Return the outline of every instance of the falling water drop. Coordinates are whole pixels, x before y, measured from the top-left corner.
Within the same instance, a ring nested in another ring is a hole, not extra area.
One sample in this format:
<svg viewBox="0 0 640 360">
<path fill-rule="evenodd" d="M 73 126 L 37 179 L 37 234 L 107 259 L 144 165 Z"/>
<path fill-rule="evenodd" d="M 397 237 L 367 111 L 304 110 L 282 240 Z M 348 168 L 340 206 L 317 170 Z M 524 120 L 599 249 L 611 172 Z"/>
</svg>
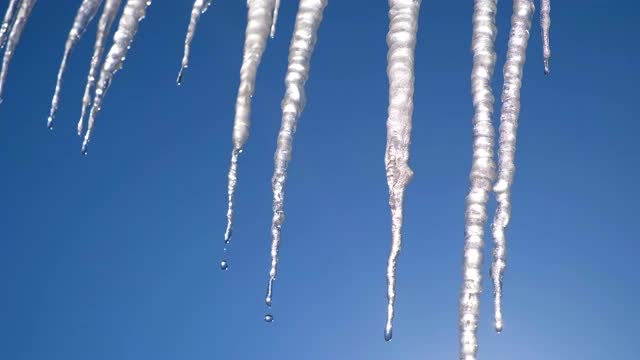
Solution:
<svg viewBox="0 0 640 360">
<path fill-rule="evenodd" d="M 272 321 L 273 323 L 273 315 L 269 314 L 266 314 L 264 317 L 265 322 L 271 323 Z"/>
<path fill-rule="evenodd" d="M 228 268 L 228 262 L 226 260 L 222 260 L 220 263 L 220 266 L 221 270 L 227 270 Z"/>
</svg>

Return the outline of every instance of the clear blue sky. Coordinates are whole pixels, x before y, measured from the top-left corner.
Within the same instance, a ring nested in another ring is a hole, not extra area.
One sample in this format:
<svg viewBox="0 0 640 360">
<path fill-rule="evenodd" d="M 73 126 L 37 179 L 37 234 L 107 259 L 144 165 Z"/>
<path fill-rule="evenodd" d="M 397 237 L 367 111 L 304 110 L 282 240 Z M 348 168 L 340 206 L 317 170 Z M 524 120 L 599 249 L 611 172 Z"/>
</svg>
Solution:
<svg viewBox="0 0 640 360">
<path fill-rule="evenodd" d="M 280 271 L 275 291 L 272 325 L 262 321 L 269 260 L 272 169 L 288 47 L 297 5 L 294 0 L 283 0 L 277 38 L 269 43 L 259 74 L 253 105 L 253 132 L 241 160 L 236 223 L 228 272 L 219 271 L 226 210 L 226 184 L 233 114 L 243 42 L 246 9 L 244 1 L 216 1 L 202 19 L 193 46 L 191 65 L 180 88 L 174 86 L 192 1 L 154 1 L 127 58 L 125 68 L 117 74 L 99 118 L 89 155 L 82 158 L 75 129 L 95 31 L 95 22 L 71 58 L 54 133 L 45 126 L 59 60 L 77 1 L 38 1 L 12 64 L 0 117 L 0 358 L 16 360 L 207 359 L 456 359 L 458 352 L 458 300 L 461 278 L 464 208 L 471 154 L 470 45 L 472 2 L 423 1 L 417 50 L 415 107 L 411 165 L 416 174 L 407 191 L 404 244 L 398 269 L 398 299 L 393 342 L 383 342 L 386 299 L 385 266 L 390 243 L 390 219 L 383 158 L 387 101 L 385 36 L 388 28 L 387 1 L 331 1 L 325 13 L 308 83 L 308 105 L 299 124 L 286 192 L 287 219 L 284 226 Z M 579 4 L 556 1 L 552 9 L 552 77 L 543 77 L 539 19 L 536 11 L 525 72 L 505 288 L 505 331 L 497 336 L 492 329 L 492 307 L 487 258 L 479 338 L 481 359 L 632 359 L 640 357 L 637 335 L 640 274 L 637 270 L 639 181 L 638 100 L 638 5 L 631 1 L 590 1 Z M 500 90 L 512 2 L 500 1 L 496 89 Z"/>
</svg>

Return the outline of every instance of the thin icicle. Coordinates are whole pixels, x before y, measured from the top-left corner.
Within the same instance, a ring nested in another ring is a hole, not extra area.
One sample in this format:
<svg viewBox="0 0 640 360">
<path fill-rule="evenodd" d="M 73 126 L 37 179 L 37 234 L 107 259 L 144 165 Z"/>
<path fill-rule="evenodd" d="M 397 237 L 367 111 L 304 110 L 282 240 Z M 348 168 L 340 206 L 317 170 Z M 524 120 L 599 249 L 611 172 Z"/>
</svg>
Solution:
<svg viewBox="0 0 640 360">
<path fill-rule="evenodd" d="M 509 223 L 511 208 L 510 193 L 515 170 L 514 160 L 516 148 L 516 138 L 520 105 L 520 92 L 524 66 L 534 4 L 531 0 L 514 0 L 506 62 L 504 66 L 504 82 L 502 96 L 502 104 L 500 121 L 498 179 L 493 189 L 496 194 L 497 207 L 492 226 L 492 231 L 495 245 L 491 270 L 494 287 L 494 314 L 496 331 L 500 332 L 503 327 L 503 322 L 501 306 L 502 300 L 502 285 L 503 273 L 505 266 L 506 246 L 505 229 Z"/>
<path fill-rule="evenodd" d="M 277 22 L 278 18 L 280 4 L 280 0 L 275 0 L 275 3 L 273 11 L 273 19 L 270 32 L 270 37 L 273 38 L 275 37 L 276 29 Z"/>
<path fill-rule="evenodd" d="M 89 117 L 88 126 L 82 146 L 82 153 L 86 155 L 91 137 L 95 124 L 95 120 L 97 115 L 101 109 L 103 99 L 110 85 L 115 73 L 122 68 L 127 52 L 131 45 L 139 26 L 139 22 L 145 17 L 147 7 L 151 4 L 151 0 L 127 0 L 124 10 L 119 22 L 117 30 L 114 36 L 114 43 L 110 49 L 106 57 L 100 74 L 100 78 L 96 86 L 95 95 Z"/>
<path fill-rule="evenodd" d="M 396 265 L 401 246 L 402 235 L 404 190 L 414 174 L 408 165 L 410 138 L 412 123 L 414 87 L 414 57 L 418 24 L 418 18 L 421 0 L 389 0 L 389 14 L 390 24 L 387 36 L 388 52 L 387 59 L 388 63 L 387 70 L 389 81 L 389 101 L 387 125 L 387 142 L 385 156 L 385 165 L 390 197 L 389 201 L 392 217 L 392 241 L 387 268 L 387 294 L 388 300 L 386 325 L 384 331 L 384 337 L 386 341 L 391 341 L 395 299 Z"/>
<path fill-rule="evenodd" d="M 482 254 L 484 243 L 484 226 L 487 219 L 487 203 L 495 176 L 495 164 L 493 159 L 494 131 L 492 120 L 494 98 L 491 85 L 496 59 L 494 44 L 497 32 L 495 23 L 497 0 L 475 0 L 473 19 L 472 50 L 473 54 L 473 66 L 471 76 L 471 87 L 474 107 L 473 128 L 473 157 L 470 175 L 470 189 L 466 200 L 465 221 L 465 234 L 463 284 L 459 303 L 460 309 L 459 319 L 461 348 L 460 360 L 476 360 L 477 342 L 476 332 L 479 316 L 479 305 L 481 289 L 481 277 Z"/>
<path fill-rule="evenodd" d="M 88 25 L 97 13 L 98 9 L 102 2 L 102 0 L 83 0 L 78 10 L 66 42 L 63 57 L 59 69 L 54 94 L 51 103 L 50 113 L 47 122 L 48 128 L 52 128 L 55 115 L 59 105 L 59 100 L 62 82 L 67 63 L 68 58 L 76 45 L 84 33 Z"/>
<path fill-rule="evenodd" d="M 2 68 L 0 71 L 0 103 L 4 102 L 3 101 L 4 86 L 6 79 L 10 63 L 27 21 L 36 2 L 36 0 L 22 0 L 19 8 L 17 12 L 7 40 L 6 47 L 2 62 Z"/>
<path fill-rule="evenodd" d="M 543 49 L 544 71 L 545 75 L 548 75 L 550 72 L 550 60 L 551 56 L 550 41 L 550 31 L 551 21 L 550 17 L 551 7 L 551 0 L 541 0 L 541 24 L 543 40 Z"/>
<path fill-rule="evenodd" d="M 329 0 L 301 0 L 296 18 L 293 37 L 290 46 L 288 60 L 288 67 L 285 79 L 286 92 L 281 105 L 282 109 L 282 123 L 278 136 L 276 152 L 274 158 L 275 167 L 272 179 L 273 199 L 273 215 L 271 229 L 272 240 L 271 247 L 271 265 L 266 300 L 267 305 L 271 306 L 273 291 L 273 285 L 277 275 L 278 253 L 281 236 L 281 227 L 284 221 L 284 188 L 287 172 L 288 163 L 291 158 L 293 137 L 296 129 L 297 123 L 305 104 L 305 84 L 309 76 L 311 58 L 317 39 L 317 33 L 323 16 L 323 12 Z"/>
<path fill-rule="evenodd" d="M 236 100 L 233 136 L 233 147 L 231 159 L 231 164 L 228 175 L 228 199 L 227 222 L 224 238 L 225 243 L 230 243 L 233 225 L 233 202 L 237 181 L 237 165 L 238 157 L 249 136 L 251 108 L 251 100 L 254 93 L 257 71 L 268 40 L 270 27 L 272 23 L 272 14 L 274 6 L 274 0 L 249 0 L 247 4 L 248 8 L 243 60 L 240 72 L 240 83 Z"/>
<path fill-rule="evenodd" d="M 6 12 L 1 26 L 0 27 L 0 48 L 4 47 L 7 37 L 9 31 L 11 27 L 16 8 L 20 0 L 11 0 L 8 7 Z"/>
<path fill-rule="evenodd" d="M 210 5 L 212 0 L 195 0 L 192 10 L 189 23 L 184 45 L 184 52 L 183 56 L 180 70 L 177 79 L 177 84 L 180 85 L 182 81 L 184 71 L 188 67 L 190 51 L 190 45 L 192 41 L 195 34 L 198 22 L 201 15 L 207 10 Z"/>
<path fill-rule="evenodd" d="M 94 47 L 94 51 L 91 60 L 89 73 L 86 84 L 82 102 L 81 114 L 77 126 L 77 130 L 78 136 L 81 136 L 84 124 L 83 124 L 87 109 L 92 100 L 91 93 L 95 84 L 97 75 L 98 69 L 102 62 L 102 56 L 105 48 L 105 44 L 113 22 L 121 4 L 121 0 L 106 0 L 99 22 Z"/>
</svg>

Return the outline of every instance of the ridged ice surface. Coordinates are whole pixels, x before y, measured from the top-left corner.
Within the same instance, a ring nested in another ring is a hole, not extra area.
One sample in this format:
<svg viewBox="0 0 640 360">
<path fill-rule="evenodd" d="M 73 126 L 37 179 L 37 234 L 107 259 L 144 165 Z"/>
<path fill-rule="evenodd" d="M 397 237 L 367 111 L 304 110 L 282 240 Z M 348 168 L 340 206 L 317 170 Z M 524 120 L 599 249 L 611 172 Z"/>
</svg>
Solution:
<svg viewBox="0 0 640 360">
<path fill-rule="evenodd" d="M 391 340 L 395 305 L 396 264 L 401 247 L 403 218 L 403 204 L 405 188 L 414 174 L 408 165 L 410 140 L 412 124 L 414 85 L 414 70 L 416 38 L 418 25 L 418 18 L 421 0 L 389 0 L 389 13 L 390 25 L 387 37 L 388 50 L 387 59 L 387 73 L 389 80 L 389 101 L 387 125 L 387 142 L 385 156 L 385 163 L 386 173 L 389 190 L 389 202 L 392 218 L 392 239 L 386 274 L 388 303 L 387 308 L 387 317 L 384 333 L 385 340 Z"/>
<path fill-rule="evenodd" d="M 67 61 L 69 56 L 84 33 L 88 25 L 97 13 L 98 9 L 102 2 L 102 0 L 83 0 L 78 10 L 65 44 L 63 57 L 58 71 L 55 89 L 51 104 L 49 116 L 47 121 L 47 125 L 50 129 L 59 105 L 60 94 L 64 73 L 66 69 Z"/>
<path fill-rule="evenodd" d="M 497 32 L 495 23 L 497 0 L 475 0 L 474 5 L 472 42 L 473 62 L 471 77 L 471 87 L 474 110 L 473 123 L 473 156 L 470 174 L 470 188 L 466 199 L 465 220 L 465 233 L 463 282 L 459 304 L 460 350 L 460 360 L 475 360 L 477 352 L 477 338 L 476 333 L 479 317 L 479 306 L 481 290 L 481 270 L 484 239 L 484 228 L 487 218 L 487 205 L 495 175 L 495 164 L 493 159 L 494 133 L 492 121 L 494 97 L 491 86 L 496 60 L 494 44 Z"/>
<path fill-rule="evenodd" d="M 496 331 L 500 332 L 503 327 L 502 306 L 502 286 L 503 274 L 506 263 L 506 244 L 505 229 L 509 222 L 511 214 L 511 200 L 510 196 L 515 170 L 514 162 L 516 147 L 516 138 L 520 108 L 520 92 L 524 66 L 534 4 L 531 0 L 515 0 L 513 4 L 513 12 L 506 61 L 504 68 L 504 82 L 502 96 L 498 158 L 498 179 L 493 189 L 496 194 L 497 207 L 492 226 L 494 242 L 493 260 L 491 268 L 491 274 L 494 285 L 494 314 Z"/>
<path fill-rule="evenodd" d="M 275 0 L 249 0 L 247 4 L 248 8 L 247 22 L 242 64 L 240 72 L 240 83 L 236 100 L 233 134 L 233 147 L 231 159 L 231 164 L 228 175 L 228 199 L 227 222 L 224 238 L 225 243 L 229 242 L 232 235 L 234 198 L 237 182 L 237 166 L 238 156 L 249 136 L 249 131 L 251 120 L 251 102 L 254 92 L 257 72 L 268 40 L 273 20 L 272 16 L 274 9 Z"/>
<path fill-rule="evenodd" d="M 22 0 L 15 16 L 15 19 L 11 27 L 7 40 L 6 47 L 2 62 L 2 67 L 0 71 L 0 103 L 2 103 L 4 94 L 4 86 L 8 72 L 10 63 L 20 39 L 22 33 L 33 8 L 37 0 Z"/>
<path fill-rule="evenodd" d="M 92 99 L 92 91 L 97 79 L 96 80 L 98 70 L 102 62 L 102 57 L 105 49 L 107 37 L 111 29 L 112 24 L 119 9 L 121 4 L 121 0 L 106 0 L 101 16 L 99 20 L 93 54 L 91 58 L 89 73 L 87 78 L 87 82 L 82 100 L 82 105 L 80 118 L 78 122 L 77 129 L 78 135 L 80 136 L 83 130 L 83 126 L 85 116 Z"/>
<path fill-rule="evenodd" d="M 110 85 L 115 73 L 122 68 L 127 52 L 131 45 L 139 26 L 139 22 L 145 17 L 147 7 L 151 4 L 151 0 L 128 0 L 126 4 L 122 15 L 119 22 L 117 30 L 114 36 L 114 43 L 110 49 L 106 57 L 100 73 L 100 78 L 96 86 L 95 94 L 91 110 L 89 115 L 88 126 L 82 146 L 82 153 L 86 155 L 91 137 L 94 129 L 96 117 L 101 109 L 103 99 Z"/>
<path fill-rule="evenodd" d="M 18 6 L 19 0 L 10 0 L 9 4 L 6 11 L 2 24 L 0 27 L 0 48 L 4 47 L 11 27 L 17 6 Z"/>
<path fill-rule="evenodd" d="M 281 237 L 281 228 L 285 218 L 284 207 L 284 187 L 286 179 L 288 162 L 291 158 L 293 137 L 296 130 L 297 123 L 305 105 L 305 84 L 309 76 L 311 58 L 317 39 L 317 33 L 323 16 L 323 12 L 329 0 L 301 0 L 296 17 L 293 36 L 290 46 L 287 72 L 285 78 L 286 92 L 281 105 L 282 109 L 282 121 L 277 141 L 277 148 L 275 153 L 274 162 L 275 167 L 272 179 L 273 201 L 273 215 L 271 229 L 272 240 L 271 247 L 271 268 L 269 274 L 269 281 L 266 298 L 267 305 L 271 306 L 273 286 L 277 274 L 278 254 Z"/>
<path fill-rule="evenodd" d="M 550 16 L 551 8 L 551 0 L 541 0 L 541 25 L 543 41 L 543 50 L 544 72 L 547 76 L 550 72 L 550 60 L 551 56 L 550 41 L 550 32 L 551 20 Z"/>
<path fill-rule="evenodd" d="M 275 0 L 275 3 L 273 13 L 273 19 L 271 28 L 270 33 L 270 37 L 273 38 L 275 37 L 277 22 L 279 13 L 280 1 L 281 0 Z"/>
<path fill-rule="evenodd" d="M 191 14 L 184 45 L 184 51 L 180 70 L 177 79 L 177 84 L 180 85 L 185 71 L 189 64 L 189 59 L 191 48 L 191 43 L 195 35 L 195 34 L 200 16 L 207 10 L 211 3 L 211 0 L 195 0 L 192 9 Z"/>
</svg>

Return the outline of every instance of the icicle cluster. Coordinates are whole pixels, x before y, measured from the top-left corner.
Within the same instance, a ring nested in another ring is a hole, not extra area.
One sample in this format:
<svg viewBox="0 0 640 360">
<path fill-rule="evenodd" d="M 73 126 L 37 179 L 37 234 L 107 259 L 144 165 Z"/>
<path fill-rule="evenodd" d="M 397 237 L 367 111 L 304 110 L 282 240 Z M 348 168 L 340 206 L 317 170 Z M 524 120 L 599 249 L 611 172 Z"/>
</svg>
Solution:
<svg viewBox="0 0 640 360">
<path fill-rule="evenodd" d="M 184 46 L 184 54 L 182 59 L 181 66 L 177 79 L 177 84 L 180 85 L 182 81 L 183 76 L 185 69 L 189 66 L 190 46 L 192 41 L 195 34 L 198 22 L 201 15 L 207 10 L 211 3 L 211 0 L 195 0 L 191 13 L 190 19 L 186 36 Z"/>
<path fill-rule="evenodd" d="M 92 107 L 89 115 L 88 126 L 82 145 L 82 153 L 86 155 L 88 146 L 95 124 L 96 117 L 102 106 L 102 102 L 114 75 L 122 66 L 129 48 L 139 27 L 139 23 L 145 16 L 147 8 L 152 2 L 149 0 L 128 0 L 126 4 L 116 32 L 114 36 L 114 43 L 110 49 L 106 57 L 100 74 L 100 78 L 96 86 Z"/>
<path fill-rule="evenodd" d="M 98 9 L 102 2 L 102 0 L 83 0 L 78 10 L 66 42 L 63 57 L 59 69 L 53 97 L 51 103 L 50 113 L 48 118 L 47 127 L 52 128 L 55 115 L 59 105 L 59 100 L 63 76 L 66 69 L 67 61 L 70 54 L 85 31 L 88 25 L 97 13 Z"/>
<path fill-rule="evenodd" d="M 272 242 L 271 247 L 271 266 L 266 297 L 266 304 L 271 307 L 273 292 L 273 285 L 277 275 L 278 254 L 281 237 L 281 228 L 285 219 L 284 208 L 284 187 L 286 179 L 288 162 L 291 158 L 293 138 L 299 118 L 305 105 L 305 84 L 309 76 L 311 58 L 317 39 L 317 33 L 323 16 L 323 12 L 329 0 L 301 0 L 299 6 L 289 51 L 288 66 L 285 81 L 286 90 L 282 105 L 282 121 L 277 141 L 277 147 L 274 159 L 275 167 L 272 179 L 273 201 L 273 215 L 271 229 Z"/>
<path fill-rule="evenodd" d="M 543 41 L 543 50 L 544 72 L 547 76 L 550 72 L 550 60 L 551 56 L 550 41 L 550 29 L 551 21 L 550 17 L 551 7 L 551 0 L 541 0 L 541 25 Z"/>
<path fill-rule="evenodd" d="M 11 1 L 4 18 L 3 23 L 0 29 L 0 40 L 3 46 L 5 45 L 5 37 L 6 39 L 6 47 L 2 62 L 2 67 L 0 71 L 0 104 L 3 100 L 4 90 L 4 86 L 8 72 L 9 66 L 27 21 L 36 2 L 36 0 L 22 0 L 19 5 L 17 12 L 14 14 L 16 6 L 16 1 Z M 6 35 L 9 28 L 10 28 L 8 35 Z"/>
<path fill-rule="evenodd" d="M 412 123 L 414 87 L 414 56 L 419 12 L 421 0 L 389 0 L 389 13 L 390 25 L 387 37 L 388 51 L 387 59 L 388 61 L 387 72 L 389 80 L 389 102 L 387 126 L 387 142 L 385 156 L 386 173 L 389 190 L 389 201 L 392 217 L 392 241 L 387 268 L 388 299 L 387 318 L 384 334 L 385 340 L 389 341 L 392 337 L 392 324 L 394 316 L 396 269 L 396 265 L 401 246 L 402 235 L 404 191 L 414 172 L 408 166 L 410 138 Z"/>
<path fill-rule="evenodd" d="M 471 87 L 474 107 L 473 128 L 473 157 L 470 175 L 470 188 L 466 199 L 463 283 L 460 300 L 460 317 L 459 321 L 461 350 L 459 357 L 463 360 L 475 359 L 477 350 L 477 341 L 476 332 L 479 316 L 479 307 L 481 288 L 481 277 L 482 254 L 484 242 L 484 228 L 487 218 L 487 204 L 495 176 L 495 166 L 493 158 L 494 134 L 492 119 L 494 100 L 491 83 L 496 61 L 494 45 L 497 31 L 495 23 L 497 0 L 475 0 L 473 18 L 472 50 L 473 54 L 473 66 L 471 76 Z"/>
</svg>

